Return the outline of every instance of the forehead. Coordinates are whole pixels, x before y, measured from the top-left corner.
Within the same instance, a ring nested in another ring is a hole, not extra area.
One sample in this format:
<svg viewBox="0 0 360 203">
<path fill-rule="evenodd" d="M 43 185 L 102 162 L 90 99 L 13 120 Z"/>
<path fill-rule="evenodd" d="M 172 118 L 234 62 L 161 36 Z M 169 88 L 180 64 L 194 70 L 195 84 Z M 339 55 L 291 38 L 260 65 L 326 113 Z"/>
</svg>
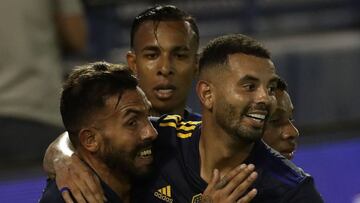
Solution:
<svg viewBox="0 0 360 203">
<path fill-rule="evenodd" d="M 140 48 L 147 46 L 170 46 L 168 45 L 177 46 L 186 46 L 190 47 L 191 43 L 196 40 L 194 40 L 195 34 L 190 25 L 189 22 L 183 21 L 154 21 L 148 20 L 150 21 L 145 21 L 140 24 L 134 36 L 134 45 L 135 49 Z"/>
<path fill-rule="evenodd" d="M 294 108 L 289 95 L 286 91 L 280 91 L 276 93 L 277 105 L 277 107 L 276 108 L 285 112 L 292 112 Z"/>
<path fill-rule="evenodd" d="M 228 56 L 228 62 L 229 70 L 230 68 L 232 74 L 236 72 L 236 75 L 240 75 L 242 77 L 246 76 L 250 76 L 257 79 L 267 81 L 272 80 L 278 78 L 278 77 L 275 72 L 275 68 L 273 62 L 269 59 L 254 56 L 240 53 L 236 53 Z"/>
<path fill-rule="evenodd" d="M 146 112 L 150 108 L 150 104 L 143 93 L 140 88 L 136 88 L 138 89 L 126 90 L 125 90 L 121 96 L 120 101 L 118 95 L 114 95 L 110 97 L 106 100 L 106 105 L 104 111 L 101 113 L 103 118 L 107 118 L 116 115 L 120 114 L 125 113 L 130 110 L 135 110 L 140 112 L 142 111 Z"/>
</svg>

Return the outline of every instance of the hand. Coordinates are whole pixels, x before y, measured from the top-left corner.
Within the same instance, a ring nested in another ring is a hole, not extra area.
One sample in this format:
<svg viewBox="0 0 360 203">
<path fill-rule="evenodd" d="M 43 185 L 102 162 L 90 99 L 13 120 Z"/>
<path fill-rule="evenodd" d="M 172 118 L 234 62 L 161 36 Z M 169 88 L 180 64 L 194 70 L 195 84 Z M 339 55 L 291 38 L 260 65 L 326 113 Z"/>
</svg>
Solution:
<svg viewBox="0 0 360 203">
<path fill-rule="evenodd" d="M 71 157 L 67 156 L 64 156 L 54 162 L 54 167 L 56 174 L 56 183 L 59 189 L 66 187 L 71 191 L 71 194 L 78 203 L 87 203 L 85 202 L 94 203 L 104 203 L 104 198 L 103 191 L 98 177 L 94 174 L 92 170 L 85 165 L 74 153 Z M 66 203 L 72 203 L 74 202 L 70 195 L 69 191 L 65 190 L 62 192 L 62 196 Z"/>
<path fill-rule="evenodd" d="M 204 203 L 214 203 L 218 202 L 225 203 L 235 203 L 233 202 L 242 203 L 247 203 L 251 201 L 257 193 L 257 189 L 253 189 L 246 194 L 244 194 L 257 177 L 257 173 L 254 170 L 255 168 L 253 164 L 248 165 L 242 164 L 231 171 L 224 177 L 220 180 L 219 170 L 215 169 L 211 180 L 209 184 L 205 190 L 203 194 L 201 202 Z"/>
</svg>

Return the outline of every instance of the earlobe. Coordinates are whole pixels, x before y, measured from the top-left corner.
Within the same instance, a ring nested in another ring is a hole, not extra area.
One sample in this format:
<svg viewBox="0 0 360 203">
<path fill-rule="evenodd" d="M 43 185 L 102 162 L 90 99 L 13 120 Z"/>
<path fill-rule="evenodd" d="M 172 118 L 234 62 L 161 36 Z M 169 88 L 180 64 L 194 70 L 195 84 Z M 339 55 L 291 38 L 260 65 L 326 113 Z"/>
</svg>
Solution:
<svg viewBox="0 0 360 203">
<path fill-rule="evenodd" d="M 134 52 L 130 51 L 129 50 L 126 56 L 127 62 L 127 63 L 129 67 L 133 72 L 136 76 L 137 75 L 136 60 L 136 56 Z"/>
<path fill-rule="evenodd" d="M 89 151 L 94 152 L 98 151 L 99 147 L 100 135 L 99 137 L 98 132 L 92 129 L 82 129 L 79 133 L 79 137 L 80 143 L 85 149 Z"/>
<path fill-rule="evenodd" d="M 211 110 L 212 109 L 214 96 L 212 91 L 211 84 L 208 82 L 203 80 L 199 80 L 197 84 L 196 89 L 199 99 L 204 108 Z"/>
</svg>

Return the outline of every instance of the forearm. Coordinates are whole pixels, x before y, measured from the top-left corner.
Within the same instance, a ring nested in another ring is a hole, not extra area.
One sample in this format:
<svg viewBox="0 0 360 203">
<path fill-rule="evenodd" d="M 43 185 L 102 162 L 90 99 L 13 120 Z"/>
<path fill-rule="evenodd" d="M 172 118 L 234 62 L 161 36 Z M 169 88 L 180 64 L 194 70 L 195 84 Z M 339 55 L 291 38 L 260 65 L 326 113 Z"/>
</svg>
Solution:
<svg viewBox="0 0 360 203">
<path fill-rule="evenodd" d="M 62 134 L 50 144 L 46 151 L 43 162 L 43 167 L 45 171 L 48 175 L 49 177 L 53 177 L 55 176 L 56 166 L 62 164 L 57 164 L 57 163 L 65 161 L 74 153 L 74 149 L 72 144 L 69 138 L 69 136 L 67 132 L 65 132 Z"/>
</svg>

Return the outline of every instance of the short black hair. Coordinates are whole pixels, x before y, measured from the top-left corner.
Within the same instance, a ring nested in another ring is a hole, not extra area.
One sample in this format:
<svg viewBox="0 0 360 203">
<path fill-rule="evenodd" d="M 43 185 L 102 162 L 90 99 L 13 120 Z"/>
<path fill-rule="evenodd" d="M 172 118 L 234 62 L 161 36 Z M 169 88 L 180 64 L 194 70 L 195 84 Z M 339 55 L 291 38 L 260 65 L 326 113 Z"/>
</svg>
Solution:
<svg viewBox="0 0 360 203">
<path fill-rule="evenodd" d="M 76 67 L 70 74 L 64 83 L 61 95 L 60 109 L 63 123 L 70 136 L 70 139 L 75 146 L 79 145 L 78 135 L 79 131 L 86 125 L 88 121 L 91 121 L 92 114 L 106 105 L 106 100 L 113 95 L 118 95 L 118 102 L 119 102 L 122 94 L 125 90 L 136 89 L 138 82 L 136 78 L 128 67 L 122 64 L 112 64 L 105 62 L 96 62 Z"/>
<path fill-rule="evenodd" d="M 194 18 L 189 14 L 172 5 L 158 5 L 147 9 L 136 16 L 132 24 L 130 38 L 130 45 L 132 49 L 134 46 L 134 37 L 136 32 L 142 23 L 146 21 L 152 21 L 156 22 L 165 21 L 184 21 L 189 22 L 190 25 L 195 34 L 197 44 L 199 44 L 199 30 L 196 23 Z"/>
<path fill-rule="evenodd" d="M 281 78 L 279 78 L 277 82 L 277 89 L 281 91 L 287 91 L 288 90 L 288 86 L 285 80 Z"/>
<path fill-rule="evenodd" d="M 200 57 L 199 63 L 199 67 L 200 73 L 205 69 L 218 65 L 227 64 L 229 55 L 237 53 L 241 53 L 255 56 L 263 58 L 270 59 L 270 52 L 258 41 L 248 36 L 240 34 L 230 34 L 228 35 L 220 36 L 210 41 L 204 48 Z"/>
</svg>

